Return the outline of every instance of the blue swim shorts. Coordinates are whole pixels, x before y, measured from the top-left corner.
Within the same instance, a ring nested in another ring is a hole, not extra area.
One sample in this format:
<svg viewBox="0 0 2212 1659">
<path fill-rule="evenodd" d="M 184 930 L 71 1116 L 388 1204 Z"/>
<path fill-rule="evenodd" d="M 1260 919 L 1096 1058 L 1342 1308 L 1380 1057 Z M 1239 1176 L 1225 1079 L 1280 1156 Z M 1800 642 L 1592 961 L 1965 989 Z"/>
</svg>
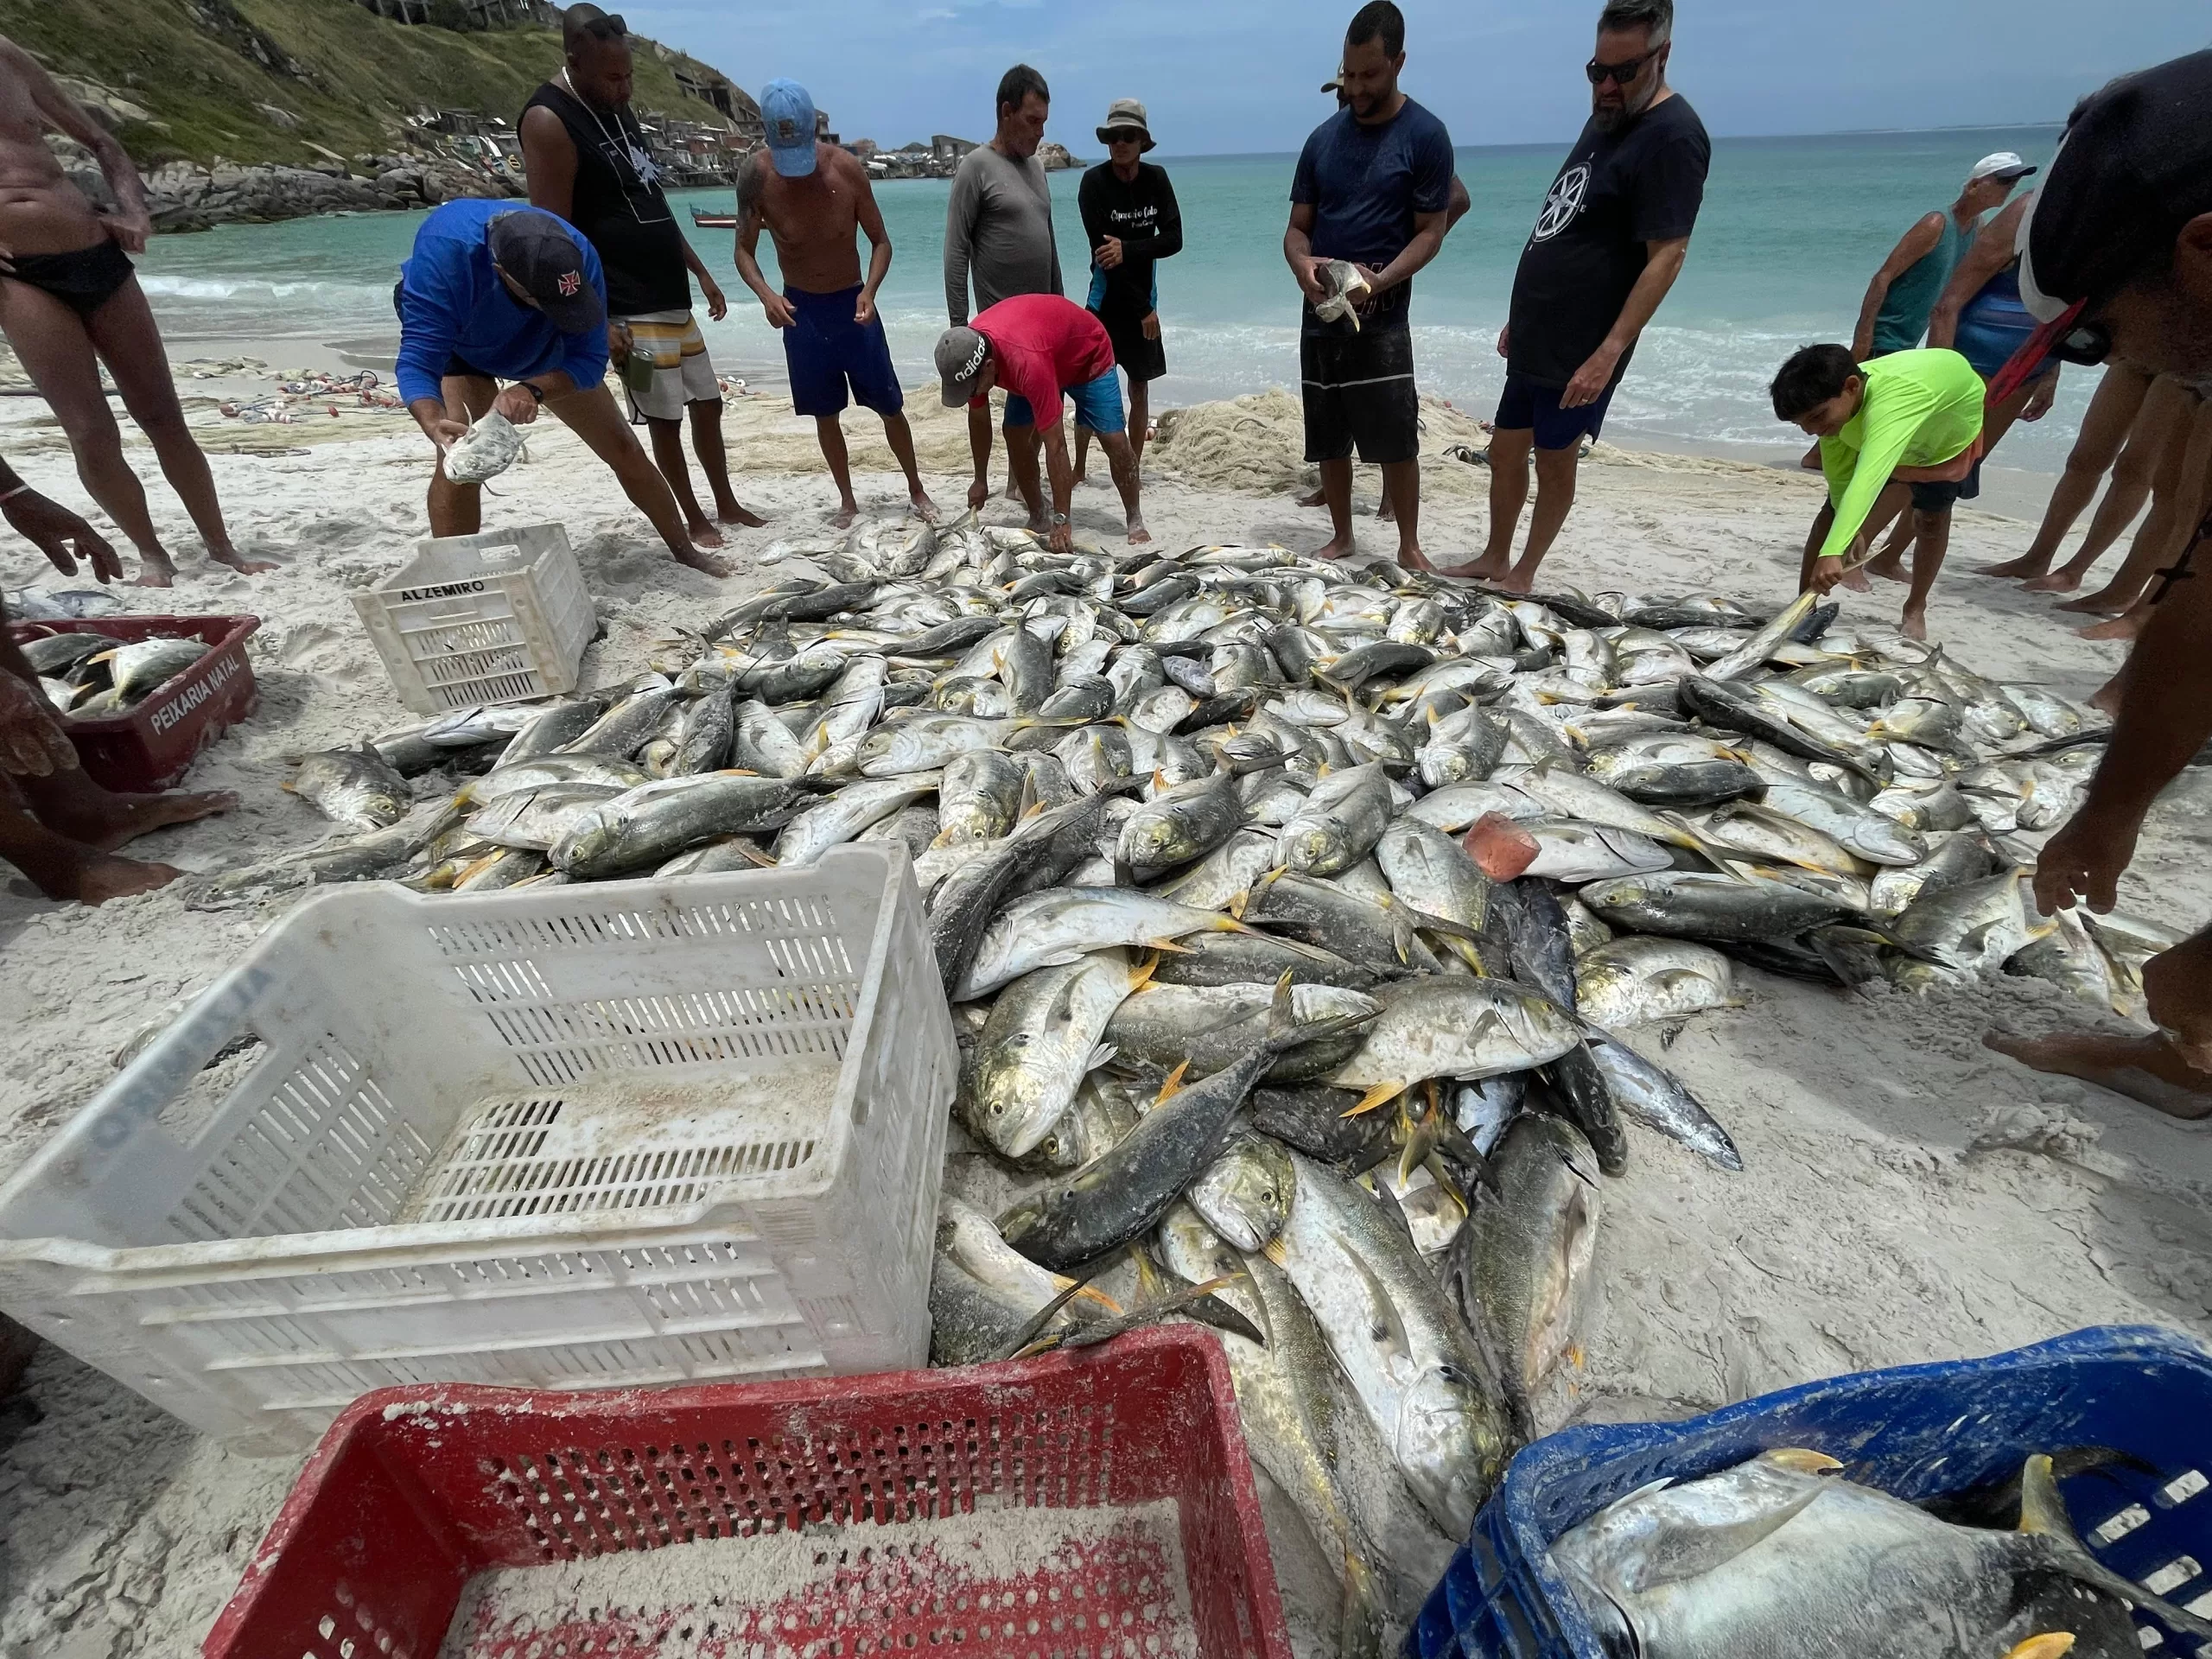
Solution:
<svg viewBox="0 0 2212 1659">
<path fill-rule="evenodd" d="M 1074 403 L 1077 423 L 1095 433 L 1118 434 L 1126 431 L 1127 420 L 1116 372 L 1110 370 L 1085 385 L 1064 389 L 1064 395 Z M 1010 392 L 1007 399 L 1003 425 L 1008 429 L 1034 425 L 1037 418 L 1029 401 Z"/>
<path fill-rule="evenodd" d="M 794 410 L 801 416 L 828 417 L 842 414 L 849 399 L 885 416 L 903 410 L 903 397 L 880 315 L 863 327 L 854 320 L 861 289 L 858 285 L 833 294 L 817 294 L 786 287 L 785 296 L 794 309 L 796 321 L 782 332 Z"/>
<path fill-rule="evenodd" d="M 1560 401 L 1565 389 L 1539 385 L 1523 377 L 1509 373 L 1492 425 L 1497 429 L 1513 430 L 1533 429 L 1535 448 L 1553 451 L 1579 447 L 1582 438 L 1598 438 L 1616 387 L 1610 385 L 1595 403 L 1576 409 L 1561 409 Z"/>
</svg>

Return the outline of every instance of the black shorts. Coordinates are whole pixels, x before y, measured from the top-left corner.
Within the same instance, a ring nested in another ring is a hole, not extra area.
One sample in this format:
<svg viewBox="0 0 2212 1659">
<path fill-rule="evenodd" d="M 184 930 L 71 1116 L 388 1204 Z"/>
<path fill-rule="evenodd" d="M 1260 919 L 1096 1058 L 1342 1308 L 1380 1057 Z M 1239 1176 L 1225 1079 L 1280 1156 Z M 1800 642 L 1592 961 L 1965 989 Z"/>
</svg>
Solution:
<svg viewBox="0 0 2212 1659">
<path fill-rule="evenodd" d="M 1114 351 L 1116 367 L 1127 373 L 1132 383 L 1146 383 L 1163 377 L 1166 372 L 1164 339 L 1147 339 L 1143 334 L 1141 317 L 1122 317 L 1100 314 L 1100 318 L 1108 333 Z"/>
<path fill-rule="evenodd" d="M 1973 500 L 1979 496 L 1981 461 L 1978 457 L 1966 479 L 1955 482 L 1915 482 L 1909 485 L 1911 505 L 1915 510 L 1931 512 L 1947 511 L 1961 500 Z"/>
<path fill-rule="evenodd" d="M 442 372 L 442 378 L 475 378 L 496 381 L 499 378 L 471 364 L 457 354 L 450 354 Z M 402 302 L 404 279 L 395 284 L 393 290 L 393 303 L 395 314 L 400 317 L 404 327 L 404 315 Z"/>
<path fill-rule="evenodd" d="M 1301 373 L 1306 461 L 1342 461 L 1357 452 L 1361 461 L 1384 465 L 1415 460 L 1420 451 L 1419 411 L 1409 329 L 1401 326 L 1337 335 L 1307 333 L 1301 337 Z"/>
</svg>

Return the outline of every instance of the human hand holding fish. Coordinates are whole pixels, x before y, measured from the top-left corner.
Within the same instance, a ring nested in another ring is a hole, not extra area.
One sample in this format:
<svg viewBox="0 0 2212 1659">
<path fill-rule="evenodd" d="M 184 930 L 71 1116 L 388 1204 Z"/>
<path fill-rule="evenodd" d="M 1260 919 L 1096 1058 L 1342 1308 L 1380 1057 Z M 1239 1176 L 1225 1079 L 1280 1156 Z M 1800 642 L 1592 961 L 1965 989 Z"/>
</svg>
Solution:
<svg viewBox="0 0 2212 1659">
<path fill-rule="evenodd" d="M 2143 817 L 2098 806 L 2093 800 L 2081 810 L 2047 844 L 2038 860 L 2033 884 L 2038 911 L 2047 915 L 2084 901 L 2099 914 L 2108 912 L 2116 906 L 2118 879 L 2133 861 Z"/>
</svg>

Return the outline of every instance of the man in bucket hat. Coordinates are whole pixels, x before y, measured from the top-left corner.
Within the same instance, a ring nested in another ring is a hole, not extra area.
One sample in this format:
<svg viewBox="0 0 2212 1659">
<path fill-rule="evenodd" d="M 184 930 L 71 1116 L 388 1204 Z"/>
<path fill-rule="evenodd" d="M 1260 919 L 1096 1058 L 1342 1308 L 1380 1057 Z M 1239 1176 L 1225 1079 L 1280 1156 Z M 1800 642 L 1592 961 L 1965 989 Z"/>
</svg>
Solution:
<svg viewBox="0 0 2212 1659">
<path fill-rule="evenodd" d="M 1133 451 L 1141 464 L 1149 420 L 1148 384 L 1165 374 L 1166 360 L 1159 317 L 1156 262 L 1180 252 L 1184 237 L 1176 196 L 1166 169 L 1140 158 L 1155 146 L 1144 104 L 1134 99 L 1115 99 L 1096 135 L 1108 148 L 1109 159 L 1085 173 L 1078 190 L 1078 207 L 1093 261 L 1087 308 L 1103 322 L 1113 346 L 1116 365 L 1128 381 L 1128 429 Z M 1075 473 L 1077 482 L 1084 480 L 1090 430 L 1077 424 Z"/>
</svg>

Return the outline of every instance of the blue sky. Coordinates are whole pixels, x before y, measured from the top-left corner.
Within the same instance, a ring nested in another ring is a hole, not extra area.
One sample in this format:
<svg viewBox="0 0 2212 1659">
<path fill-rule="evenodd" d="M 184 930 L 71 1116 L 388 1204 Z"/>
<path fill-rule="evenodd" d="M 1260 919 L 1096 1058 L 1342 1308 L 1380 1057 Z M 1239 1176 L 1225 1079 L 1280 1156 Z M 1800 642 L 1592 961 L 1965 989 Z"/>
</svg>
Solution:
<svg viewBox="0 0 2212 1659">
<path fill-rule="evenodd" d="M 889 147 L 938 131 L 988 137 L 996 77 L 1014 60 L 1033 62 L 1053 85 L 1055 136 L 1084 156 L 1098 152 L 1092 131 L 1114 96 L 1145 99 L 1165 155 L 1294 149 L 1326 108 L 1316 88 L 1332 69 L 1352 0 L 798 0 L 799 4 L 733 6 L 728 0 L 658 0 L 623 7 L 633 28 L 701 56 L 753 91 L 778 74 L 801 79 L 847 139 L 868 136 Z M 2076 97 L 2117 73 L 2212 43 L 2204 0 L 1685 0 L 1678 17 L 1672 76 L 1717 136 L 2058 121 Z M 1517 8 L 1465 0 L 1401 0 L 1408 18 L 1407 89 L 1443 117 L 1462 145 L 1563 141 L 1579 129 L 1589 96 L 1579 67 L 1588 58 L 1598 0 L 1526 0 Z"/>
</svg>

